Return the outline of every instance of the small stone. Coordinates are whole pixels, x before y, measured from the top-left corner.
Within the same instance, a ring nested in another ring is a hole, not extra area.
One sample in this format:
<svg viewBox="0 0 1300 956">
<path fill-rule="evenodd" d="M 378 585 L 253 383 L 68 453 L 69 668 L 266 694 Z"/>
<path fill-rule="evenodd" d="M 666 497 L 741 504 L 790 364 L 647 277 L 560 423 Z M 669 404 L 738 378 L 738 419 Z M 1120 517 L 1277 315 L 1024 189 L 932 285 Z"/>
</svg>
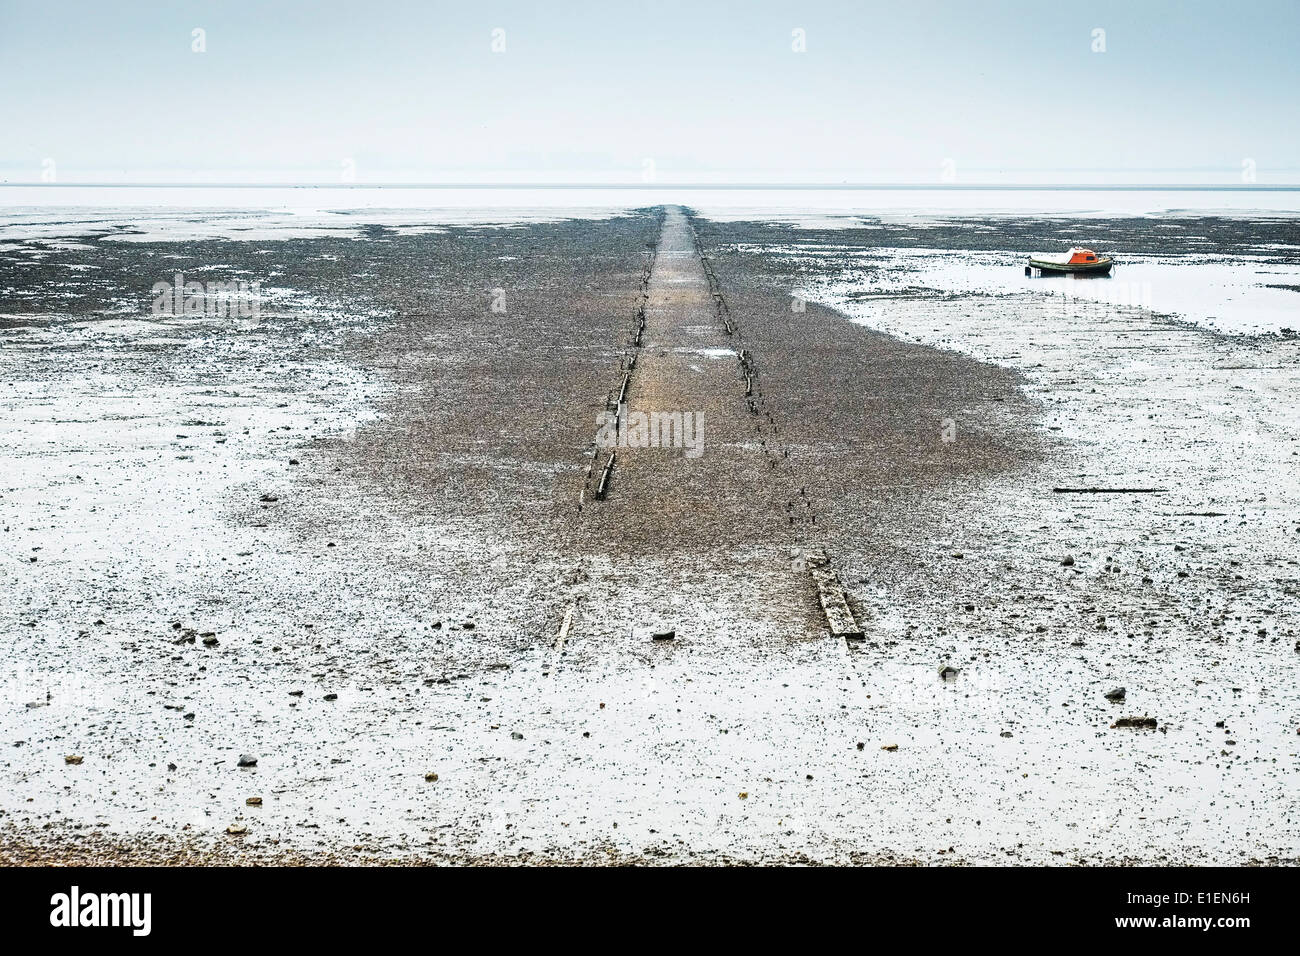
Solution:
<svg viewBox="0 0 1300 956">
<path fill-rule="evenodd" d="M 237 766 L 242 767 L 257 767 L 258 759 L 255 755 L 247 754 L 242 754 L 239 758 Z"/>
<path fill-rule="evenodd" d="M 1148 716 L 1141 717 L 1125 717 L 1121 718 L 1111 725 L 1112 729 L 1119 728 L 1157 729 L 1157 720 Z"/>
<path fill-rule="evenodd" d="M 83 762 L 83 757 L 80 755 L 65 755 L 64 759 L 66 765 L 81 765 Z"/>
<path fill-rule="evenodd" d="M 1060 562 L 1061 566 L 1068 567 L 1073 567 L 1075 563 L 1075 558 L 1071 555 L 1067 555 Z"/>
<path fill-rule="evenodd" d="M 943 665 L 939 667 L 939 674 L 943 680 L 951 680 L 956 678 L 960 672 L 960 670 L 950 665 Z"/>
<path fill-rule="evenodd" d="M 217 637 L 210 634 L 203 637 L 202 642 L 204 645 L 210 647 L 217 646 L 219 642 Z"/>
<path fill-rule="evenodd" d="M 435 772 L 427 772 L 424 776 L 425 782 L 434 782 L 438 781 L 439 775 Z"/>
<path fill-rule="evenodd" d="M 333 701 L 337 700 L 338 696 L 336 693 L 331 693 L 324 695 L 323 699 L 326 701 Z"/>
<path fill-rule="evenodd" d="M 747 791 L 741 791 L 738 795 L 739 800 L 744 800 L 748 799 L 749 795 Z"/>
<path fill-rule="evenodd" d="M 173 772 L 177 770 L 177 765 L 174 763 L 168 763 L 167 767 L 168 771 Z"/>
<path fill-rule="evenodd" d="M 236 836 L 247 834 L 247 827 L 242 824 L 232 824 L 227 827 L 226 831 L 229 835 Z"/>
<path fill-rule="evenodd" d="M 511 733 L 512 739 L 517 740 L 523 740 L 525 736 L 521 733 L 517 731 Z"/>
<path fill-rule="evenodd" d="M 1013 737 L 1012 732 L 1008 731 L 1004 731 L 999 735 L 1004 738 L 1009 738 Z"/>
<path fill-rule="evenodd" d="M 865 742 L 858 742 L 855 747 L 860 751 L 865 750 Z"/>
<path fill-rule="evenodd" d="M 670 641 L 675 639 L 675 629 L 669 628 L 662 628 L 664 629 L 652 630 L 651 635 L 652 641 Z"/>
<path fill-rule="evenodd" d="M 251 806 L 261 806 L 263 802 L 263 798 L 259 796 L 248 797 L 246 801 L 246 805 Z"/>
<path fill-rule="evenodd" d="M 1108 700 L 1114 702 L 1121 702 L 1125 700 L 1126 696 L 1126 688 L 1121 686 L 1113 689 L 1105 693 L 1104 697 Z"/>
<path fill-rule="evenodd" d="M 884 745 L 880 748 L 884 751 L 891 752 L 897 751 L 900 747 L 896 744 L 891 744 L 887 745 Z"/>
</svg>

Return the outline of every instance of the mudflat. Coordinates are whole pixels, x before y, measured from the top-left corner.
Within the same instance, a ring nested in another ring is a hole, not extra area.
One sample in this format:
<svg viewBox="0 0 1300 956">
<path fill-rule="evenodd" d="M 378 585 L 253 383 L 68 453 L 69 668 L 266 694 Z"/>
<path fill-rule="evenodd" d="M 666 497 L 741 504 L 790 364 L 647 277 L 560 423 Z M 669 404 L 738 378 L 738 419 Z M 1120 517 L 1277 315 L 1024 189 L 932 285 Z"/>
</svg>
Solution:
<svg viewBox="0 0 1300 956">
<path fill-rule="evenodd" d="M 1156 497 L 1073 492 L 1118 485 L 1108 455 L 1142 441 L 1132 422 L 1062 433 L 1057 402 L 1096 416 L 1087 363 L 1055 377 L 871 321 L 876 312 L 979 334 L 1009 327 L 1022 352 L 1048 323 L 1041 301 L 918 294 L 842 302 L 824 281 L 843 271 L 763 249 L 792 235 L 766 222 L 714 222 L 670 206 L 596 218 L 412 230 L 359 221 L 355 235 L 9 243 L 0 254 L 4 561 L 0 576 L 9 693 L 1 717 L 0 859 L 9 862 L 1036 862 L 1293 862 L 1300 840 L 1290 807 L 1296 747 L 1294 485 L 1280 485 L 1266 504 L 1221 495 L 1241 467 L 1193 421 L 1163 420 L 1161 460 L 1129 459 L 1122 487 L 1158 487 Z M 256 316 L 152 312 L 152 286 L 177 274 L 259 282 Z M 1233 339 L 1161 322 L 1183 372 L 1247 353 L 1259 365 L 1294 362 L 1294 342 Z M 1097 354 L 1150 318 L 1104 307 L 1058 316 L 1079 356 Z M 832 634 L 826 595 L 841 597 L 862 637 Z M 1132 381 L 1112 417 L 1154 414 Z M 1266 452 L 1281 467 L 1296 449 L 1283 422 Z M 1170 381 L 1158 399 L 1185 408 L 1194 384 Z M 1200 455 L 1199 481 L 1166 480 Z M 1294 379 L 1278 378 L 1269 395 L 1294 397 Z M 1155 729 L 1111 725 L 1150 715 Z M 846 239 L 802 232 L 799 242 Z"/>
</svg>

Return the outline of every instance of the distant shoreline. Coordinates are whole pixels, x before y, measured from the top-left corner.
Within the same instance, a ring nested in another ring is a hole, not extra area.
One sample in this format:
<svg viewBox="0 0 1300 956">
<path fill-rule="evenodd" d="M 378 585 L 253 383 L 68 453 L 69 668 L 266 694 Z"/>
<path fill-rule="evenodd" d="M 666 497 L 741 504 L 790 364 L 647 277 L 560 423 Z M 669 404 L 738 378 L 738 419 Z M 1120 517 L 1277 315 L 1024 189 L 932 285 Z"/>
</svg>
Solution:
<svg viewBox="0 0 1300 956">
<path fill-rule="evenodd" d="M 646 191 L 660 190 L 845 191 L 994 191 L 1019 192 L 1029 191 L 1132 192 L 1300 192 L 1300 184 L 1102 184 L 872 183 L 799 183 L 617 182 L 603 183 L 581 182 L 489 182 L 399 183 L 313 182 L 62 182 L 0 181 L 0 188 L 63 188 L 284 189 L 374 189 L 595 190 L 626 189 Z"/>
</svg>

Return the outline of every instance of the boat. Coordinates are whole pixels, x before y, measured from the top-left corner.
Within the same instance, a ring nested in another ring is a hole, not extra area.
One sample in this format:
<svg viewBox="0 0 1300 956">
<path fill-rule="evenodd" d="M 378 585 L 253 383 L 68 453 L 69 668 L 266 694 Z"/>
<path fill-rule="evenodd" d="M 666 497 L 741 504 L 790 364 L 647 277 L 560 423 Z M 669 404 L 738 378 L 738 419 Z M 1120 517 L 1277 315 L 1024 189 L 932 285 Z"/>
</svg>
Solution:
<svg viewBox="0 0 1300 956">
<path fill-rule="evenodd" d="M 1032 255 L 1026 268 L 1026 275 L 1042 274 L 1047 275 L 1072 274 L 1105 275 L 1109 273 L 1114 263 L 1111 257 L 1099 255 L 1091 249 L 1072 247 L 1067 254 L 1059 255 Z"/>
</svg>

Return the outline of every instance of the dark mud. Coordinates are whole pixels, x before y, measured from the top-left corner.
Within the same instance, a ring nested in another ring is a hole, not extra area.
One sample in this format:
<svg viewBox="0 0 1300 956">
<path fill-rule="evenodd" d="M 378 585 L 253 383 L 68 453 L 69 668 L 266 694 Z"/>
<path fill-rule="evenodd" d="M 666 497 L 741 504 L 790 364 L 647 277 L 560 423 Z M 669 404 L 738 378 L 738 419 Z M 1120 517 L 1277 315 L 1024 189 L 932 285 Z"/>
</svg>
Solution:
<svg viewBox="0 0 1300 956">
<path fill-rule="evenodd" d="M 1263 256 L 1266 262 L 1293 263 L 1300 261 L 1300 219 L 1290 216 L 1225 217 L 1175 213 L 1161 216 L 1119 217 L 1098 215 L 1080 218 L 1057 216 L 942 216 L 875 218 L 868 216 L 845 217 L 843 226 L 835 228 L 805 227 L 777 220 L 713 224 L 707 235 L 714 239 L 766 244 L 791 242 L 871 248 L 940 249 L 959 251 L 1017 251 L 1027 254 L 1079 244 L 1094 244 L 1099 248 L 1119 250 L 1126 254 L 1158 256 L 1244 254 Z"/>
</svg>

